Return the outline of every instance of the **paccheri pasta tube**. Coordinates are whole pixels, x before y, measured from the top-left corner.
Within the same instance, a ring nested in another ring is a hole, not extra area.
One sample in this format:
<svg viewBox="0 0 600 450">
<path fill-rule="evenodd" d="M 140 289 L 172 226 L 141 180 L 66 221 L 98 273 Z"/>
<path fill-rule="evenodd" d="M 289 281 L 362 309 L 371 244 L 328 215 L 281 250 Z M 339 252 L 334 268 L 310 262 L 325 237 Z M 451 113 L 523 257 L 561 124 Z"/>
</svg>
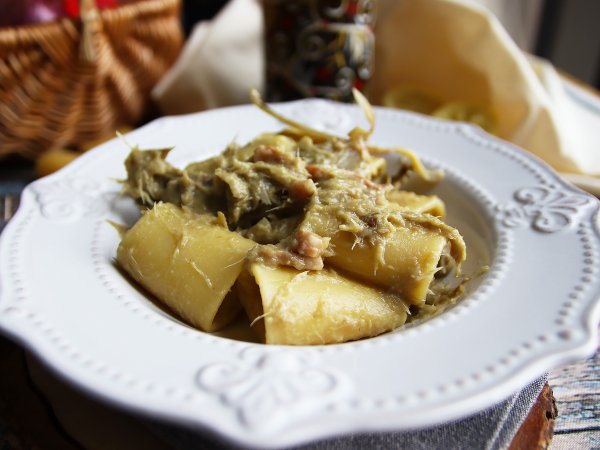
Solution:
<svg viewBox="0 0 600 450">
<path fill-rule="evenodd" d="M 286 267 L 275 267 L 259 263 L 251 263 L 239 278 L 236 288 L 239 296 L 251 320 L 255 322 L 262 340 L 268 344 L 303 344 L 310 345 L 343 342 L 377 335 L 401 326 L 406 320 L 408 308 L 399 296 L 353 280 L 328 268 L 318 271 L 301 271 Z"/>
<path fill-rule="evenodd" d="M 371 129 L 354 128 L 345 138 L 310 129 L 272 111 L 254 94 L 255 104 L 289 126 L 283 132 L 262 134 L 244 146 L 230 144 L 221 154 L 179 169 L 167 162 L 168 149 L 141 151 L 133 148 L 125 163 L 128 176 L 123 190 L 149 211 L 124 235 L 116 260 L 133 278 L 195 326 L 209 332 L 225 324 L 241 303 L 264 342 L 279 344 L 326 344 L 373 336 L 401 326 L 408 318 L 437 312 L 442 304 L 454 301 L 460 289 L 443 289 L 443 278 L 457 274 L 467 252 L 460 232 L 443 222 L 445 207 L 439 197 L 404 191 L 403 184 L 416 175 L 430 184 L 439 181 L 443 174 L 426 169 L 414 154 L 404 149 L 380 149 L 367 143 L 374 126 L 374 113 L 362 95 L 355 97 L 365 112 Z M 385 153 L 396 153 L 401 166 L 396 174 L 388 174 Z"/>
<path fill-rule="evenodd" d="M 168 203 L 158 203 L 144 214 L 141 218 L 124 236 L 117 250 L 117 261 L 132 277 L 189 323 L 206 331 L 213 331 L 223 327 L 237 315 L 241 308 L 231 289 L 242 269 L 246 253 L 254 246 L 253 242 L 219 225 L 216 219 L 209 216 L 200 216 Z"/>
</svg>

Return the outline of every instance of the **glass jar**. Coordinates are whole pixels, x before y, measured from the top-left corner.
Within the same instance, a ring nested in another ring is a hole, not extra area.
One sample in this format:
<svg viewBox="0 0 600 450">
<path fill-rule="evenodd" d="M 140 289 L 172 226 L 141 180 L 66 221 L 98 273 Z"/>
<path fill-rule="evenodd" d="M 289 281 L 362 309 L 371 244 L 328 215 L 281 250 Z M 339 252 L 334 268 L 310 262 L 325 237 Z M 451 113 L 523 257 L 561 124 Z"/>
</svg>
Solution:
<svg viewBox="0 0 600 450">
<path fill-rule="evenodd" d="M 266 98 L 270 101 L 284 101 L 307 97 L 319 97 L 348 102 L 353 101 L 352 88 L 364 91 L 371 76 L 374 56 L 374 36 L 373 29 L 376 6 L 376 0 L 263 0 L 263 8 L 265 20 L 266 84 Z"/>
</svg>

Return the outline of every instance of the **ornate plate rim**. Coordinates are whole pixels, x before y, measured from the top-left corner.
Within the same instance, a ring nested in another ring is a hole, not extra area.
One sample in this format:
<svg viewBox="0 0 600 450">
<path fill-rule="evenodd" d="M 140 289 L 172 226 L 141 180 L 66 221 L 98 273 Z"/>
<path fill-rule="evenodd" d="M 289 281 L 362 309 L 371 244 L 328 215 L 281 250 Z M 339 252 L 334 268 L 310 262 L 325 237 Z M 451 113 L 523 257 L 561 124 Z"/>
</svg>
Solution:
<svg viewBox="0 0 600 450">
<path fill-rule="evenodd" d="M 245 445 L 272 447 L 295 444 L 348 432 L 399 429 L 430 426 L 468 415 L 499 402 L 551 367 L 592 354 L 596 347 L 600 317 L 600 279 L 594 265 L 600 259 L 599 202 L 568 183 L 537 158 L 474 127 L 432 119 L 415 114 L 376 108 L 378 121 L 402 127 L 418 135 L 430 136 L 435 142 L 440 136 L 487 150 L 495 161 L 525 171 L 531 185 L 510 185 L 492 188 L 463 174 L 473 170 L 461 159 L 448 162 L 430 149 L 426 157 L 448 169 L 453 182 L 477 201 L 492 222 L 497 241 L 494 257 L 494 266 L 503 267 L 498 261 L 509 260 L 526 235 L 530 241 L 577 242 L 581 273 L 554 315 L 551 332 L 540 334 L 518 346 L 511 346 L 497 363 L 474 373 L 410 393 L 360 397 L 362 380 L 371 376 L 356 369 L 348 376 L 349 360 L 386 347 L 398 351 L 397 342 L 410 342 L 418 337 L 431 344 L 433 335 L 445 333 L 458 340 L 460 336 L 447 331 L 482 309 L 484 303 L 507 284 L 505 272 L 492 270 L 484 286 L 469 297 L 469 301 L 449 312 L 447 321 L 432 321 L 399 333 L 354 343 L 314 348 L 265 347 L 212 337 L 173 325 L 155 312 L 144 310 L 138 314 L 147 316 L 176 343 L 188 339 L 193 345 L 218 347 L 225 357 L 212 355 L 200 369 L 187 366 L 193 379 L 166 387 L 156 380 L 140 381 L 79 351 L 55 328 L 45 322 L 46 311 L 40 295 L 31 297 L 29 285 L 19 281 L 24 262 L 29 258 L 24 240 L 32 226 L 51 219 L 52 214 L 64 214 L 65 204 L 57 204 L 46 188 L 92 173 L 91 165 L 100 169 L 100 175 L 76 186 L 72 191 L 87 193 L 101 205 L 105 195 L 114 194 L 114 188 L 106 188 L 102 170 L 120 144 L 114 140 L 92 151 L 58 173 L 30 185 L 24 193 L 23 206 L 0 237 L 0 328 L 38 355 L 48 366 L 91 394 L 137 412 L 158 416 L 179 424 L 199 426 L 221 437 Z M 87 210 L 78 211 L 70 223 L 84 222 L 94 235 L 90 244 L 91 263 L 102 267 L 96 274 L 122 304 L 112 306 L 126 315 L 140 306 L 119 292 L 124 288 L 113 280 L 105 260 L 105 236 L 99 229 L 104 216 L 94 216 L 90 205 Z M 250 106 L 239 106 L 179 117 L 162 118 L 133 132 L 127 140 L 134 141 L 168 132 L 189 120 L 217 122 L 227 116 L 254 118 L 255 110 Z M 339 114 L 357 118 L 357 108 L 314 99 L 277 105 L 292 112 L 322 108 L 321 117 Z M 270 400 L 269 406 L 258 400 L 241 374 L 246 374 Z M 287 408 L 291 411 L 265 425 L 263 419 Z M 202 412 L 202 403 L 214 407 L 214 418 Z M 275 125 L 264 120 L 259 124 L 263 128 Z M 327 359 L 329 364 L 320 364 L 319 359 Z M 398 139 L 386 132 L 386 139 Z M 137 386 L 128 393 L 127 385 Z"/>
</svg>

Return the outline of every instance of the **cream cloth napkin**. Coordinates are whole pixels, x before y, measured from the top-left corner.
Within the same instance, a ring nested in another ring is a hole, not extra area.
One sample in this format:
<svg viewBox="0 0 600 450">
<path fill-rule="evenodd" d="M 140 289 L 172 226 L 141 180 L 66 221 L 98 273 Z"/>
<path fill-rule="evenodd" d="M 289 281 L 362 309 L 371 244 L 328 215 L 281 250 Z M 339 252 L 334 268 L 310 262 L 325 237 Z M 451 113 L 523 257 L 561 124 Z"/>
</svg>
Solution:
<svg viewBox="0 0 600 450">
<path fill-rule="evenodd" d="M 263 74 L 264 60 L 262 40 L 262 12 L 257 0 L 233 0 L 222 10 L 212 22 L 200 22 L 193 30 L 180 56 L 172 68 L 153 89 L 152 96 L 164 114 L 182 114 L 248 102 L 250 89 L 262 87 L 264 78 Z"/>
<path fill-rule="evenodd" d="M 460 101 L 488 108 L 497 119 L 499 136 L 530 151 L 543 159 L 559 171 L 600 176 L 600 114 L 588 114 L 566 95 L 561 78 L 551 66 L 539 60 L 530 60 L 519 49 L 493 14 L 475 2 L 464 0 L 416 0 L 394 1 L 383 2 L 377 34 L 376 72 L 372 85 L 372 97 L 377 101 L 385 91 L 399 84 L 407 84 L 421 89 L 447 101 Z"/>
<path fill-rule="evenodd" d="M 376 31 L 377 48 L 374 75 L 368 95 L 375 104 L 380 102 L 384 93 L 398 86 L 406 85 L 422 90 L 448 102 L 463 102 L 487 109 L 497 118 L 497 135 L 528 150 L 543 159 L 558 171 L 593 180 L 600 176 L 600 111 L 573 99 L 566 90 L 564 81 L 549 63 L 526 56 L 519 49 L 493 14 L 472 0 L 381 0 Z M 154 89 L 153 96 L 163 113 L 176 114 L 247 102 L 249 88 L 262 86 L 264 82 L 263 71 L 262 18 L 258 0 L 232 0 L 211 23 L 201 23 L 196 27 L 180 59 L 170 72 Z"/>
</svg>

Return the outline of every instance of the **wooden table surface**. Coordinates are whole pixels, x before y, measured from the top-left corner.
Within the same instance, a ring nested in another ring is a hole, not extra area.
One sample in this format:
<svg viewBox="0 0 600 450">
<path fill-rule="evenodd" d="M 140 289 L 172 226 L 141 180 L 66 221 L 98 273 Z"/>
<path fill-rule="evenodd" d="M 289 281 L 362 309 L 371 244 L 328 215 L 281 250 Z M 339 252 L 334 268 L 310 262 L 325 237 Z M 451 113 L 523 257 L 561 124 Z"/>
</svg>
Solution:
<svg viewBox="0 0 600 450">
<path fill-rule="evenodd" d="M 549 383 L 553 390 L 558 410 L 558 415 L 554 428 L 554 437 L 550 446 L 550 450 L 593 449 L 600 449 L 600 353 L 597 352 L 592 358 L 552 371 L 549 376 Z"/>
</svg>

